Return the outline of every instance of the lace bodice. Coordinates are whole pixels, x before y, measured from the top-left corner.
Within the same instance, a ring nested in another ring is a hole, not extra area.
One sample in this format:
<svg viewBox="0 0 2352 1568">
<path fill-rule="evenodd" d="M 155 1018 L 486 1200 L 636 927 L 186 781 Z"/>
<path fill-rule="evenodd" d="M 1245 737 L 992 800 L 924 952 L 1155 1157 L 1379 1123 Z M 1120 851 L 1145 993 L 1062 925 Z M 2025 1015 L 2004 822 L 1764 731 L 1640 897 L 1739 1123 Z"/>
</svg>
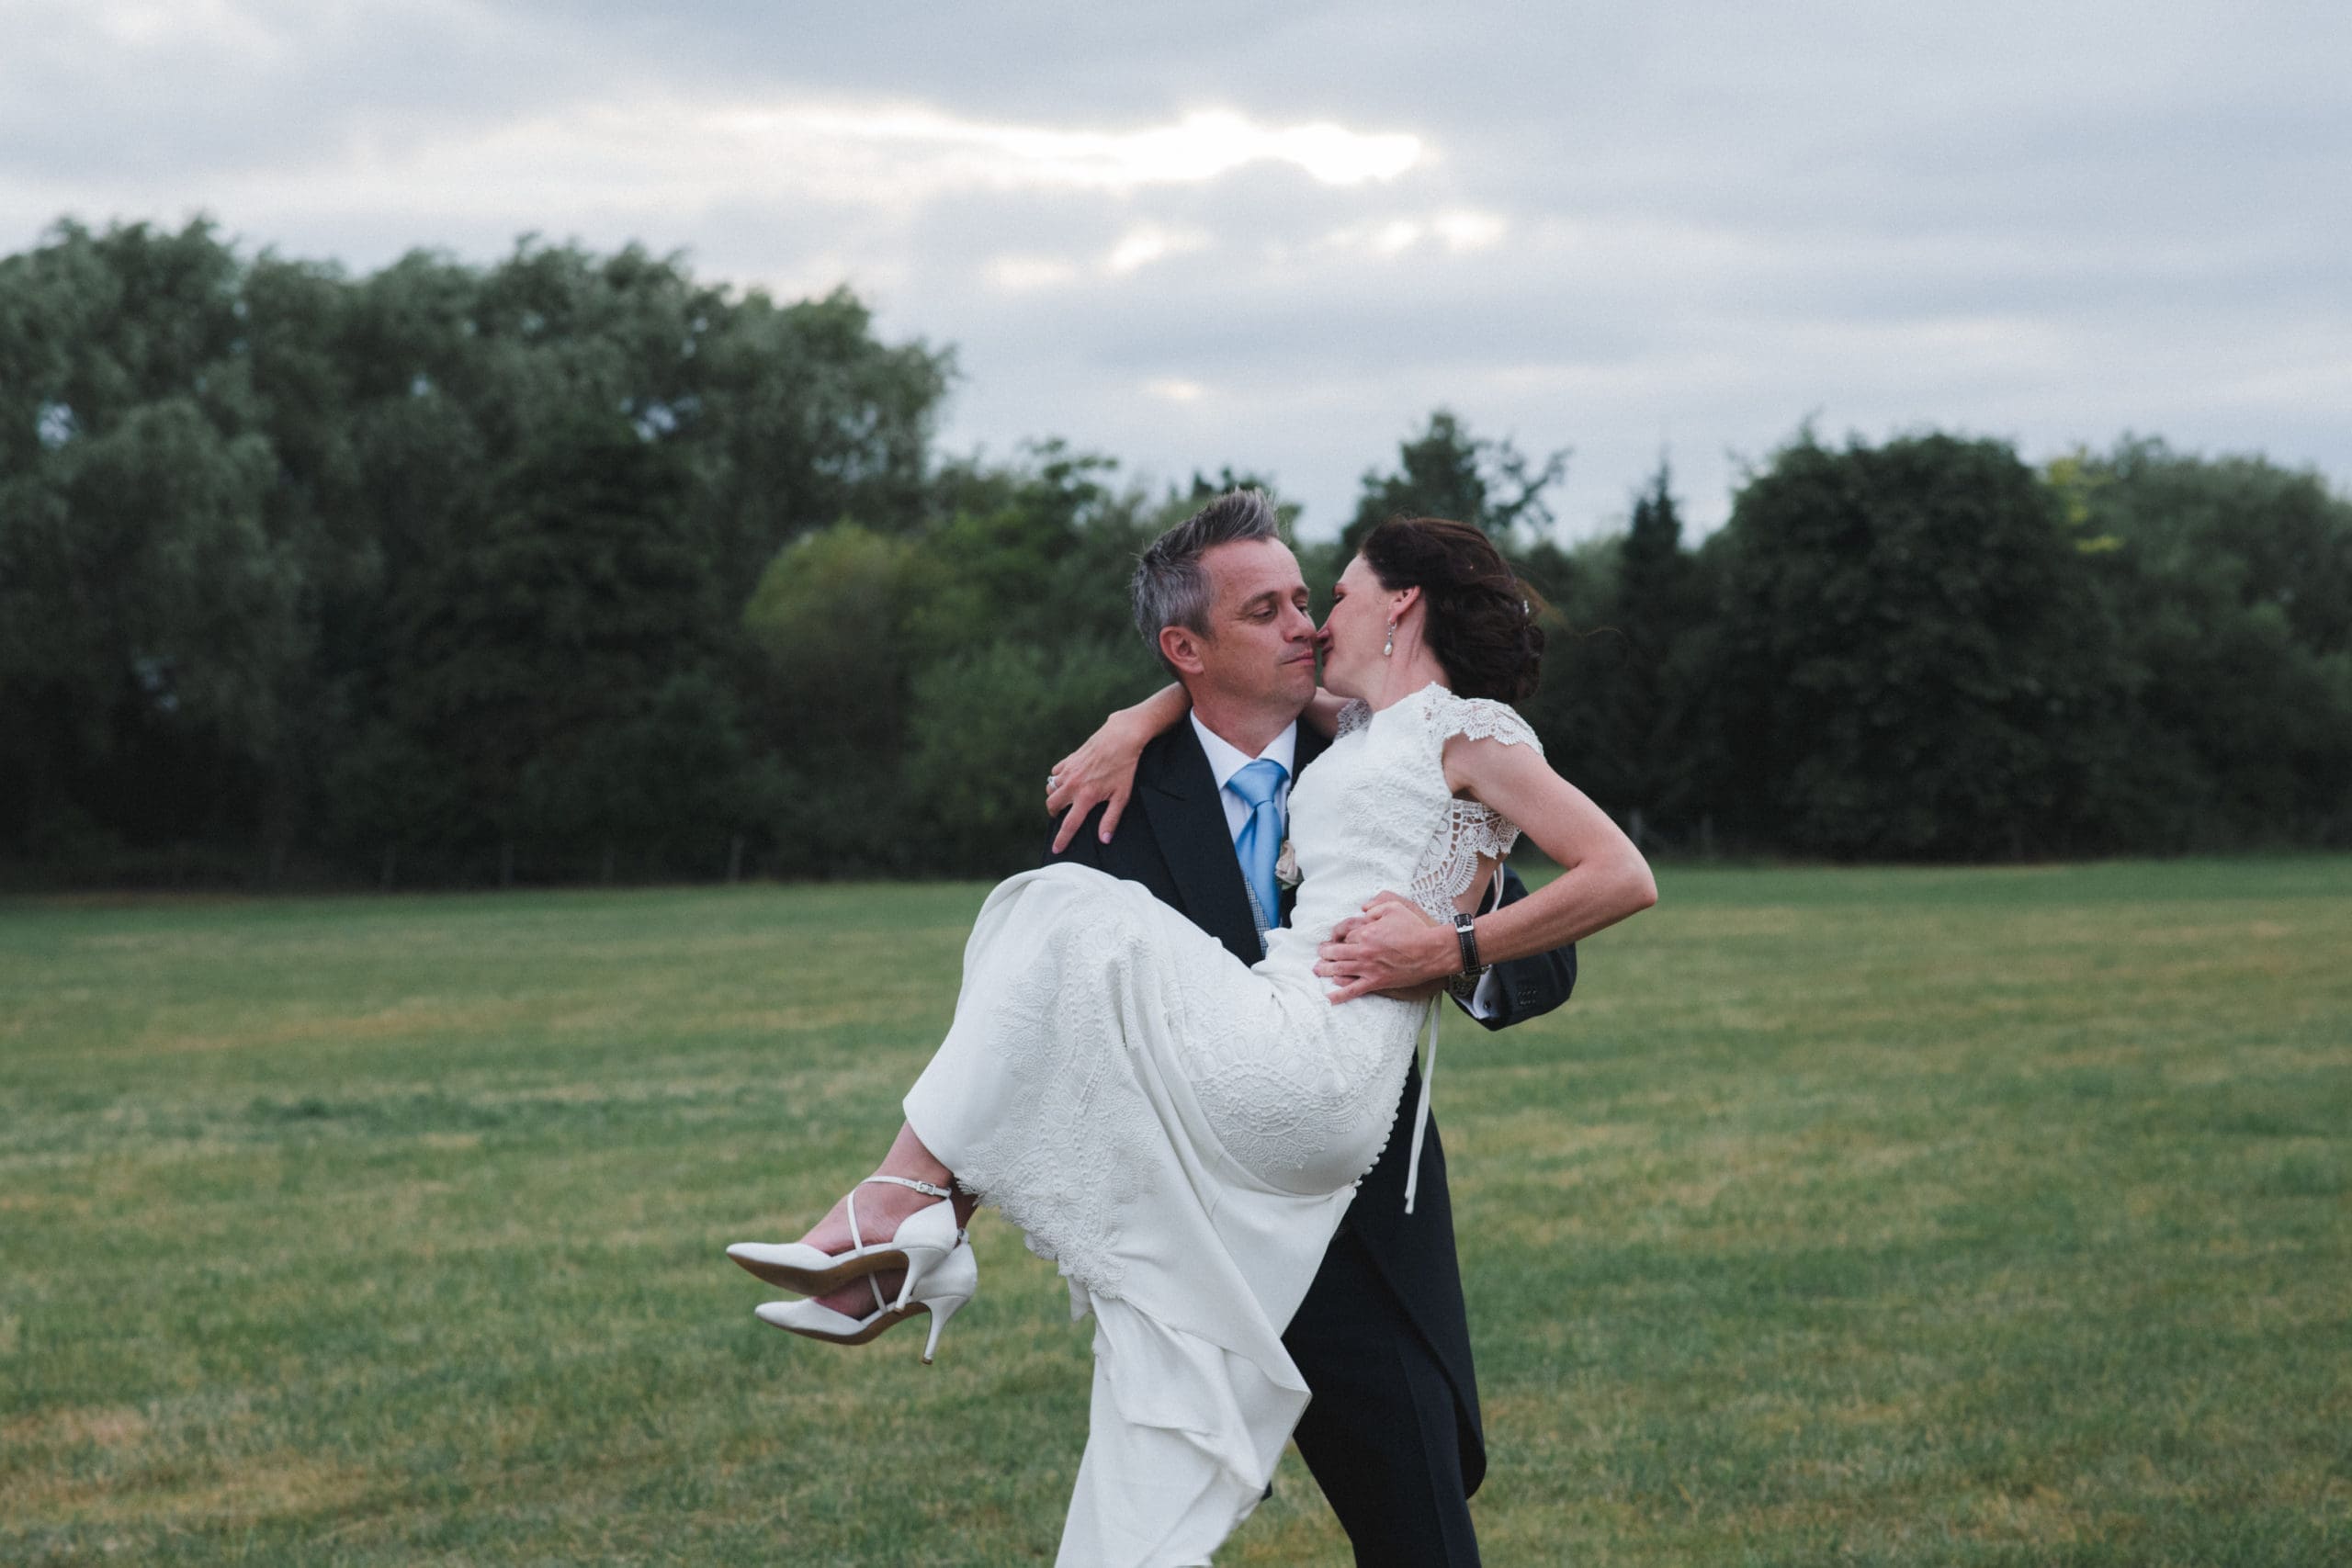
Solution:
<svg viewBox="0 0 2352 1568">
<path fill-rule="evenodd" d="M 1482 857 L 1498 864 L 1510 852 L 1520 829 L 1500 813 L 1476 800 L 1449 796 L 1447 810 L 1416 864 L 1408 896 L 1434 918 L 1447 919 L 1478 878 Z M 1444 741 L 1456 735 L 1532 746 L 1541 753 L 1541 744 L 1530 726 L 1507 705 L 1487 699 L 1457 699 L 1442 687 L 1431 686 L 1408 701 L 1422 704 L 1424 722 L 1438 726 L 1437 744 L 1441 771 Z M 1346 735 L 1368 728 L 1374 714 L 1368 705 L 1359 701 L 1348 704 L 1340 714 L 1338 734 Z"/>
<path fill-rule="evenodd" d="M 1482 803 L 1453 797 L 1444 777 L 1443 747 L 1456 735 L 1542 748 L 1532 728 L 1509 705 L 1487 699 L 1464 699 L 1435 683 L 1383 710 L 1354 701 L 1341 710 L 1333 745 L 1300 778 L 1291 800 L 1292 840 L 1303 880 L 1288 943 L 1273 932 L 1275 949 L 1305 947 L 1308 954 L 1336 923 L 1383 889 L 1403 892 L 1436 919 L 1449 919 L 1457 900 L 1478 878 L 1482 855 L 1499 862 L 1519 837 L 1517 825 Z"/>
</svg>

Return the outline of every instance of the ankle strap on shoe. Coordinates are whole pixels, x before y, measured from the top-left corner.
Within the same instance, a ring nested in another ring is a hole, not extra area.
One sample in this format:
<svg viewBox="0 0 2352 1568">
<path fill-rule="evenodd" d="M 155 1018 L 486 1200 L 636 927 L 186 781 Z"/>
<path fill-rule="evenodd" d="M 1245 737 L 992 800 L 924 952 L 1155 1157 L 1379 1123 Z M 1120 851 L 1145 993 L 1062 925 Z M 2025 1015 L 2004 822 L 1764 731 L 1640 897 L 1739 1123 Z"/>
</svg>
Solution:
<svg viewBox="0 0 2352 1568">
<path fill-rule="evenodd" d="M 943 1199 L 953 1198 L 952 1190 L 918 1179 L 886 1174 L 877 1174 L 865 1179 L 859 1185 L 873 1183 L 888 1183 L 909 1189 L 932 1197 Z"/>
</svg>

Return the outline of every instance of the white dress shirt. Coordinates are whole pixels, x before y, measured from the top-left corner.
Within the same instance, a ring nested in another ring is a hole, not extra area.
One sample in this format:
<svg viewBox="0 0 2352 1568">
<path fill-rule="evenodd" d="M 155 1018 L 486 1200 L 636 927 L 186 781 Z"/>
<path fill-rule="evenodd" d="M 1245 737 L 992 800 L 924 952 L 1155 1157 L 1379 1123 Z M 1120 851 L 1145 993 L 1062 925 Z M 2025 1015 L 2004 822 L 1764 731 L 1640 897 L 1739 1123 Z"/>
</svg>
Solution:
<svg viewBox="0 0 2352 1568">
<path fill-rule="evenodd" d="M 1229 835 L 1237 841 L 1250 815 L 1250 806 L 1227 786 L 1235 774 L 1254 760 L 1270 760 L 1280 765 L 1284 775 L 1274 797 L 1287 831 L 1287 804 L 1295 772 L 1297 721 L 1288 726 L 1253 759 L 1211 729 L 1193 712 L 1189 716 L 1207 759 L 1227 818 Z M 1462 1006 L 1473 1018 L 1483 1019 L 1492 1014 L 1495 976 L 1491 969 L 1481 978 L 1472 999 Z M 1481 913 L 1498 906 L 1500 877 L 1496 876 Z"/>
</svg>

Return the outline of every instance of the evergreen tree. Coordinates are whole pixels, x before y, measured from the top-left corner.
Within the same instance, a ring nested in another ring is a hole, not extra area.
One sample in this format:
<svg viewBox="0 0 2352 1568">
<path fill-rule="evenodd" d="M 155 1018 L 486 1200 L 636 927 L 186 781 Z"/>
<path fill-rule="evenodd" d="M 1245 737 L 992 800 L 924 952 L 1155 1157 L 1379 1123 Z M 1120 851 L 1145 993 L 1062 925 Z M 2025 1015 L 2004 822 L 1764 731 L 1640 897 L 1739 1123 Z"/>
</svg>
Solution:
<svg viewBox="0 0 2352 1568">
<path fill-rule="evenodd" d="M 1693 719 L 1701 674 L 1693 666 L 1693 640 L 1701 627 L 1702 608 L 1696 600 L 1697 566 L 1681 544 L 1681 524 L 1664 460 L 1634 502 L 1628 532 L 1617 542 L 1601 621 L 1577 640 L 1580 706 L 1588 716 L 1577 756 L 1589 780 L 1585 788 L 1642 841 L 1690 829 L 1698 806 L 1692 749 L 1698 742 Z"/>
<path fill-rule="evenodd" d="M 1566 474 L 1569 452 L 1562 447 L 1536 466 L 1508 439 L 1494 442 L 1475 437 L 1453 412 L 1441 408 L 1432 412 L 1424 432 L 1400 444 L 1396 471 L 1366 470 L 1354 516 L 1342 531 L 1340 558 L 1343 565 L 1373 527 L 1392 517 L 1428 515 L 1471 523 L 1499 540 L 1509 540 L 1522 527 L 1538 537 L 1554 519 L 1542 496 Z"/>
</svg>

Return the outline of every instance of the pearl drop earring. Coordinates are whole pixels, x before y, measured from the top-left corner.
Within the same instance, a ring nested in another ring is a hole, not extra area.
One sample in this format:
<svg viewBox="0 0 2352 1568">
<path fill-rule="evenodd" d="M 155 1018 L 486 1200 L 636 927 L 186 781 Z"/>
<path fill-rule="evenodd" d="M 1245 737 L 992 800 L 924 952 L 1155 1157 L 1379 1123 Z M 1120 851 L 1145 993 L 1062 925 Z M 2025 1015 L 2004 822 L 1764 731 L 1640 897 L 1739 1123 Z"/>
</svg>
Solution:
<svg viewBox="0 0 2352 1568">
<path fill-rule="evenodd" d="M 1393 656 L 1394 649 L 1394 638 L 1397 623 L 1392 622 L 1387 625 L 1387 637 L 1383 649 L 1384 657 Z"/>
</svg>

